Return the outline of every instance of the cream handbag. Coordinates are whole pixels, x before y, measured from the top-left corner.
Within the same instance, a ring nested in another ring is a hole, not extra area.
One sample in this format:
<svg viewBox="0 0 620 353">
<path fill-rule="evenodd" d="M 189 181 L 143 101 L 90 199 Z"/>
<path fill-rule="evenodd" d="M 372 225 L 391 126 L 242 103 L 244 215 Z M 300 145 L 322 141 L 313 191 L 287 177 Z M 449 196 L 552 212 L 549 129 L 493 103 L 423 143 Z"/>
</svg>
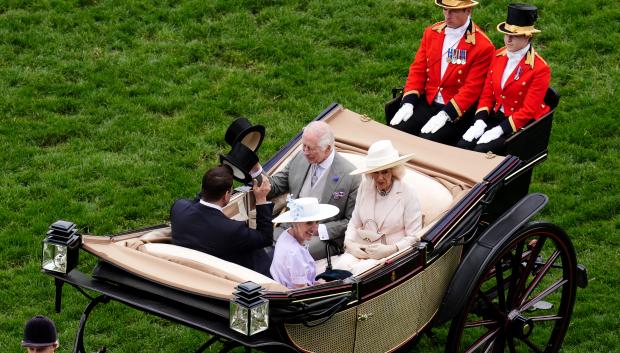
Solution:
<svg viewBox="0 0 620 353">
<path fill-rule="evenodd" d="M 375 221 L 371 219 L 367 219 L 364 223 L 362 228 L 357 228 L 357 233 L 360 238 L 368 242 L 373 243 L 380 239 L 382 240 L 382 243 L 385 243 L 385 234 L 377 231 L 377 225 Z M 373 227 L 376 230 L 372 230 Z M 371 226 L 374 225 L 374 227 Z"/>
</svg>

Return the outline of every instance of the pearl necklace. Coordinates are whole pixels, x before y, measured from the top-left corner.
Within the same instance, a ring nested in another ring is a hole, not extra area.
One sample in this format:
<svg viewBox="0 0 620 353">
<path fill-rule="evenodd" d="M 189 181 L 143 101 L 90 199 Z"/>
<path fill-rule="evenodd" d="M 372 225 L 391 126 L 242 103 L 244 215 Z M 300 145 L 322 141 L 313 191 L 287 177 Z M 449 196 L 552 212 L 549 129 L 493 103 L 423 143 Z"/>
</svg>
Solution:
<svg viewBox="0 0 620 353">
<path fill-rule="evenodd" d="M 387 191 L 376 189 L 379 195 L 383 197 L 387 196 L 390 192 L 392 188 L 392 186 L 390 186 L 390 187 Z"/>
</svg>

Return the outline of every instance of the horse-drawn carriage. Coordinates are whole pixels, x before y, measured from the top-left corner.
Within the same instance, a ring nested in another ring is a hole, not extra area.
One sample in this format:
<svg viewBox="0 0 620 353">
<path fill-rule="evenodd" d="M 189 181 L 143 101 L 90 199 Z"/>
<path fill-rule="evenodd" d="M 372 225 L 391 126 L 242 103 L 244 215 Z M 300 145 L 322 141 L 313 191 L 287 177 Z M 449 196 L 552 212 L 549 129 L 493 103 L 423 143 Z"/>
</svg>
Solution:
<svg viewBox="0 0 620 353">
<path fill-rule="evenodd" d="M 295 290 L 286 288 L 271 279 L 250 270 L 211 256 L 170 244 L 170 226 L 163 225 L 110 236 L 79 235 L 73 223 L 60 221 L 51 226 L 43 245 L 43 271 L 56 279 L 56 309 L 60 311 L 63 283 L 71 284 L 90 299 L 80 322 L 73 352 L 85 352 L 83 341 L 85 325 L 93 308 L 100 303 L 112 300 L 207 333 L 213 337 L 195 351 L 200 353 L 217 342 L 222 343 L 221 353 L 239 346 L 263 351 L 350 352 L 389 352 L 406 347 L 418 337 L 435 326 L 451 321 L 446 352 L 558 352 L 568 328 L 578 286 L 585 287 L 587 280 L 585 268 L 578 265 L 570 238 L 555 224 L 531 220 L 548 202 L 546 195 L 528 192 L 533 167 L 545 159 L 553 112 L 515 135 L 508 142 L 508 155 L 481 154 L 431 142 L 398 131 L 334 103 L 316 117 L 330 124 L 335 134 L 337 150 L 354 164 L 360 165 L 368 147 L 378 139 L 390 139 L 401 153 L 415 153 L 415 158 L 406 164 L 405 182 L 411 183 L 418 193 L 423 215 L 422 241 L 383 260 L 373 267 L 355 276 Z M 238 191 L 223 210 L 229 217 L 252 222 L 252 203 L 246 192 Z M 267 174 L 276 173 L 301 149 L 300 138 L 298 134 L 264 165 Z M 93 254 L 99 259 L 91 274 L 86 274 L 75 269 L 80 249 Z M 558 99 L 551 90 L 546 101 L 555 108 Z M 85 290 L 99 294 L 92 298 Z"/>
</svg>

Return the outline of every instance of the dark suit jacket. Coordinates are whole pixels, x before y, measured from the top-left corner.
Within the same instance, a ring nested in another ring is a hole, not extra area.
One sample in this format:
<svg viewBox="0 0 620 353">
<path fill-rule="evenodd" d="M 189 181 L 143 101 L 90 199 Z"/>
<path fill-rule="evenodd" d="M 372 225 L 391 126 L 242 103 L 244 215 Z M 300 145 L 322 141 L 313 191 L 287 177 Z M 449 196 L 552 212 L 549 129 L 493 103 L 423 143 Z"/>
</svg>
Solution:
<svg viewBox="0 0 620 353">
<path fill-rule="evenodd" d="M 219 210 L 200 204 L 200 202 L 182 199 L 176 201 L 171 208 L 171 217 L 172 239 L 173 244 L 197 250 L 243 266 L 269 276 L 270 261 L 263 248 L 273 244 L 273 226 L 271 222 L 273 209 L 273 204 L 257 205 L 256 229 L 252 229 L 244 222 L 230 219 Z"/>
<path fill-rule="evenodd" d="M 336 215 L 320 222 L 325 224 L 331 239 L 342 245 L 346 228 L 352 214 L 355 205 L 357 190 L 361 180 L 359 175 L 352 176 L 348 174 L 356 167 L 337 152 L 336 151 L 332 165 L 326 180 L 325 188 L 319 201 L 320 203 L 331 204 L 339 208 L 340 212 Z M 271 189 L 268 198 L 274 197 L 284 193 L 292 193 L 294 198 L 298 198 L 306 176 L 310 169 L 310 165 L 301 151 L 286 166 L 283 170 L 270 177 Z"/>
</svg>

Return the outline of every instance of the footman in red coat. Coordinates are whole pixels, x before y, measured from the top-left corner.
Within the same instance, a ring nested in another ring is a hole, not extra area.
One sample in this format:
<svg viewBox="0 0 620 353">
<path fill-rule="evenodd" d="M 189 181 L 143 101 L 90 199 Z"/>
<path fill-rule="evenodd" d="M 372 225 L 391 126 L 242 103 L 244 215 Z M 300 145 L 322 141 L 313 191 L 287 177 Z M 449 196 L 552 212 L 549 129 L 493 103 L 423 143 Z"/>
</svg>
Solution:
<svg viewBox="0 0 620 353">
<path fill-rule="evenodd" d="M 551 74 L 549 66 L 534 49 L 531 42 L 533 34 L 541 31 L 533 27 L 537 17 L 537 8 L 531 5 L 523 4 L 511 4 L 508 8 L 507 20 L 498 25 L 498 30 L 504 34 L 505 47 L 496 51 L 491 67 L 488 74 L 475 116 L 475 122 L 466 132 L 458 143 L 459 147 L 471 149 L 482 152 L 492 151 L 497 154 L 503 154 L 505 150 L 505 141 L 508 137 L 531 121 L 538 119 L 551 110 L 544 102 L 544 96 L 549 86 Z"/>
<path fill-rule="evenodd" d="M 471 19 L 472 8 L 479 3 L 472 0 L 435 0 L 436 5 L 442 7 L 445 20 L 426 28 L 422 40 L 409 71 L 401 107 L 389 124 L 401 130 L 433 140 L 452 144 L 456 142 L 471 123 L 475 107 L 483 88 L 485 78 L 493 56 L 494 46 L 485 34 Z"/>
</svg>

